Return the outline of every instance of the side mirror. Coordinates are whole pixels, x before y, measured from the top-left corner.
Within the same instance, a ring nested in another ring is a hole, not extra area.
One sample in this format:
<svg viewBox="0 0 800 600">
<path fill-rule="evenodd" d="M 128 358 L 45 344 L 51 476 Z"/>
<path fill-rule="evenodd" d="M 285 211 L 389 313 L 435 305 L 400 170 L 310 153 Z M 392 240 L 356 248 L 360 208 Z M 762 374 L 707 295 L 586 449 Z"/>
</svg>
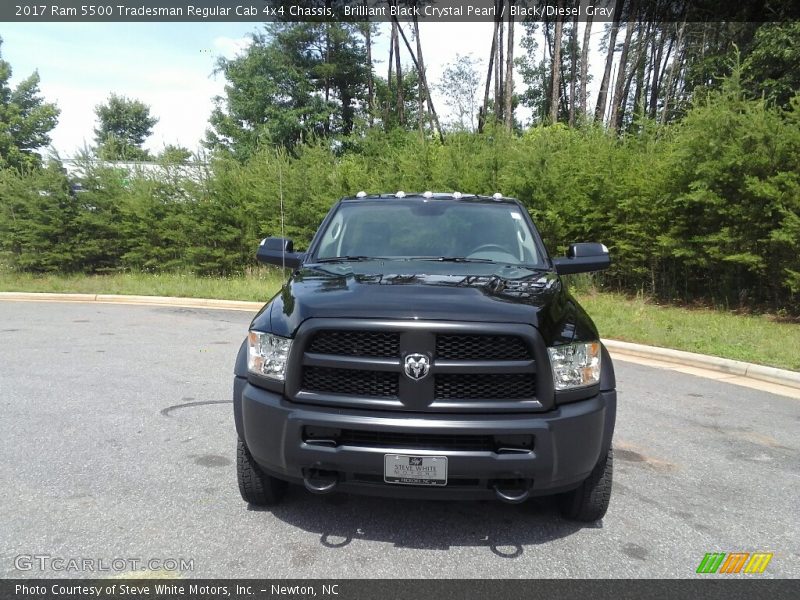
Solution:
<svg viewBox="0 0 800 600">
<path fill-rule="evenodd" d="M 565 275 L 603 270 L 609 267 L 611 262 L 608 250 L 605 245 L 598 243 L 574 243 L 569 246 L 566 258 L 557 258 L 553 260 L 556 271 L 559 275 Z"/>
<path fill-rule="evenodd" d="M 256 257 L 259 262 L 279 266 L 285 266 L 292 269 L 298 268 L 302 263 L 305 257 L 304 253 L 293 252 L 293 240 L 284 238 L 271 237 L 263 239 L 258 248 Z"/>
</svg>

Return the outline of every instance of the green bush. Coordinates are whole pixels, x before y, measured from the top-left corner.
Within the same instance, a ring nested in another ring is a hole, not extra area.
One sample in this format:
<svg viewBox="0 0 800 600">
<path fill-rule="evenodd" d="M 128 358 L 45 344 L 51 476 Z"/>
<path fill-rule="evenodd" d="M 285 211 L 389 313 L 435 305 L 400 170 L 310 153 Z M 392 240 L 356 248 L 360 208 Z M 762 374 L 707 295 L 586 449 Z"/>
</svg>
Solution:
<svg viewBox="0 0 800 600">
<path fill-rule="evenodd" d="M 11 265 L 17 269 L 37 272 L 78 270 L 84 268 L 85 250 L 79 247 L 80 230 L 78 224 L 82 212 L 69 193 L 69 185 L 63 173 L 53 164 L 47 168 L 22 174 L 12 169 L 0 170 L 0 243 L 4 252 L 9 256 Z"/>
<path fill-rule="evenodd" d="M 675 300 L 709 299 L 722 306 L 771 306 L 797 314 L 800 289 L 800 97 L 793 98 L 786 109 L 745 98 L 735 72 L 722 88 L 698 102 L 681 122 L 663 127 L 644 120 L 620 138 L 592 124 L 573 129 L 560 125 L 532 128 L 519 135 L 490 128 L 482 134 L 452 133 L 444 144 L 414 132 L 373 130 L 340 146 L 318 140 L 296 148 L 291 156 L 266 148 L 243 163 L 222 156 L 211 160 L 207 177 L 187 179 L 180 174 L 156 176 L 88 165 L 82 181 L 85 191 L 71 194 L 67 179 L 56 166 L 23 174 L 7 170 L 0 173 L 0 252 L 15 270 L 37 272 L 175 271 L 184 269 L 203 275 L 233 275 L 252 267 L 256 245 L 264 236 L 284 234 L 304 249 L 335 199 L 361 191 L 378 192 L 437 190 L 489 194 L 499 191 L 520 199 L 532 214 L 552 254 L 560 254 L 574 241 L 601 241 L 610 246 L 613 268 L 592 280 L 602 286 Z"/>
</svg>

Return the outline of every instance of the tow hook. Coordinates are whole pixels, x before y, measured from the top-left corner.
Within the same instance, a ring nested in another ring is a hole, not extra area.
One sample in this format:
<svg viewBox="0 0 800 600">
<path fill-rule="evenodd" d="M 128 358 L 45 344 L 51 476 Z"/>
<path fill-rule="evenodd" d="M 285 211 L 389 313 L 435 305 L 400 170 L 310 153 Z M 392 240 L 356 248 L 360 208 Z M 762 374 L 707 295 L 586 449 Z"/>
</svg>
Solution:
<svg viewBox="0 0 800 600">
<path fill-rule="evenodd" d="M 521 503 L 528 499 L 530 495 L 530 489 L 532 482 L 525 480 L 520 480 L 517 484 L 508 482 L 502 483 L 497 481 L 493 486 L 496 496 L 500 500 L 504 502 L 514 504 Z M 509 486 L 503 489 L 502 485 Z"/>
<path fill-rule="evenodd" d="M 332 492 L 336 487 L 338 483 L 338 476 L 337 472 L 314 469 L 309 469 L 303 480 L 305 488 L 310 492 L 317 494 L 324 494 Z"/>
</svg>

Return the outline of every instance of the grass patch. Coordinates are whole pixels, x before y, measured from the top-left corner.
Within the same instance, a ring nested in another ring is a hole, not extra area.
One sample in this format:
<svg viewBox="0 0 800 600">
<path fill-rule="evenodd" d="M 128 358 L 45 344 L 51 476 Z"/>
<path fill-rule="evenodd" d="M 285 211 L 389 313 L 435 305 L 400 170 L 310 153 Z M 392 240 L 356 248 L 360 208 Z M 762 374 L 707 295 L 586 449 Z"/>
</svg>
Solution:
<svg viewBox="0 0 800 600">
<path fill-rule="evenodd" d="M 601 337 L 700 353 L 800 371 L 800 324 L 779 322 L 769 315 L 743 315 L 714 310 L 658 305 L 642 297 L 632 299 L 620 294 L 583 291 L 574 294 L 598 326 Z"/>
<path fill-rule="evenodd" d="M 128 272 L 100 275 L 71 275 L 53 274 L 39 275 L 0 271 L 0 291 L 108 294 L 143 295 L 254 301 L 264 302 L 271 298 L 279 288 L 282 280 L 279 270 L 263 269 L 247 275 L 227 277 L 202 277 L 189 273 L 140 273 Z"/>
<path fill-rule="evenodd" d="M 591 287 L 578 285 L 574 294 L 596 322 L 602 337 L 706 354 L 800 371 L 800 324 L 778 322 L 768 315 L 741 315 L 721 311 L 658 305 L 643 298 L 632 299 L 620 294 L 591 291 Z M 122 294 L 246 300 L 266 302 L 279 289 L 282 279 L 279 270 L 263 268 L 242 276 L 223 278 L 200 277 L 189 273 L 118 273 L 106 275 L 33 275 L 0 269 L 0 291 Z"/>
</svg>

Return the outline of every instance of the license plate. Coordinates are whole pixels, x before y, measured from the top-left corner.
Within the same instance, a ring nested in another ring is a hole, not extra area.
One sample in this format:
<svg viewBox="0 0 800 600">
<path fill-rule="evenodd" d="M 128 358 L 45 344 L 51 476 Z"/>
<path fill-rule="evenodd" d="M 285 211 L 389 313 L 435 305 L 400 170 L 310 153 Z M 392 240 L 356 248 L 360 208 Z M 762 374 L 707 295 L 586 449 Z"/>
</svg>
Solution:
<svg viewBox="0 0 800 600">
<path fill-rule="evenodd" d="M 386 483 L 428 486 L 445 486 L 447 482 L 447 456 L 421 456 L 386 454 L 384 462 L 384 479 Z"/>
</svg>

